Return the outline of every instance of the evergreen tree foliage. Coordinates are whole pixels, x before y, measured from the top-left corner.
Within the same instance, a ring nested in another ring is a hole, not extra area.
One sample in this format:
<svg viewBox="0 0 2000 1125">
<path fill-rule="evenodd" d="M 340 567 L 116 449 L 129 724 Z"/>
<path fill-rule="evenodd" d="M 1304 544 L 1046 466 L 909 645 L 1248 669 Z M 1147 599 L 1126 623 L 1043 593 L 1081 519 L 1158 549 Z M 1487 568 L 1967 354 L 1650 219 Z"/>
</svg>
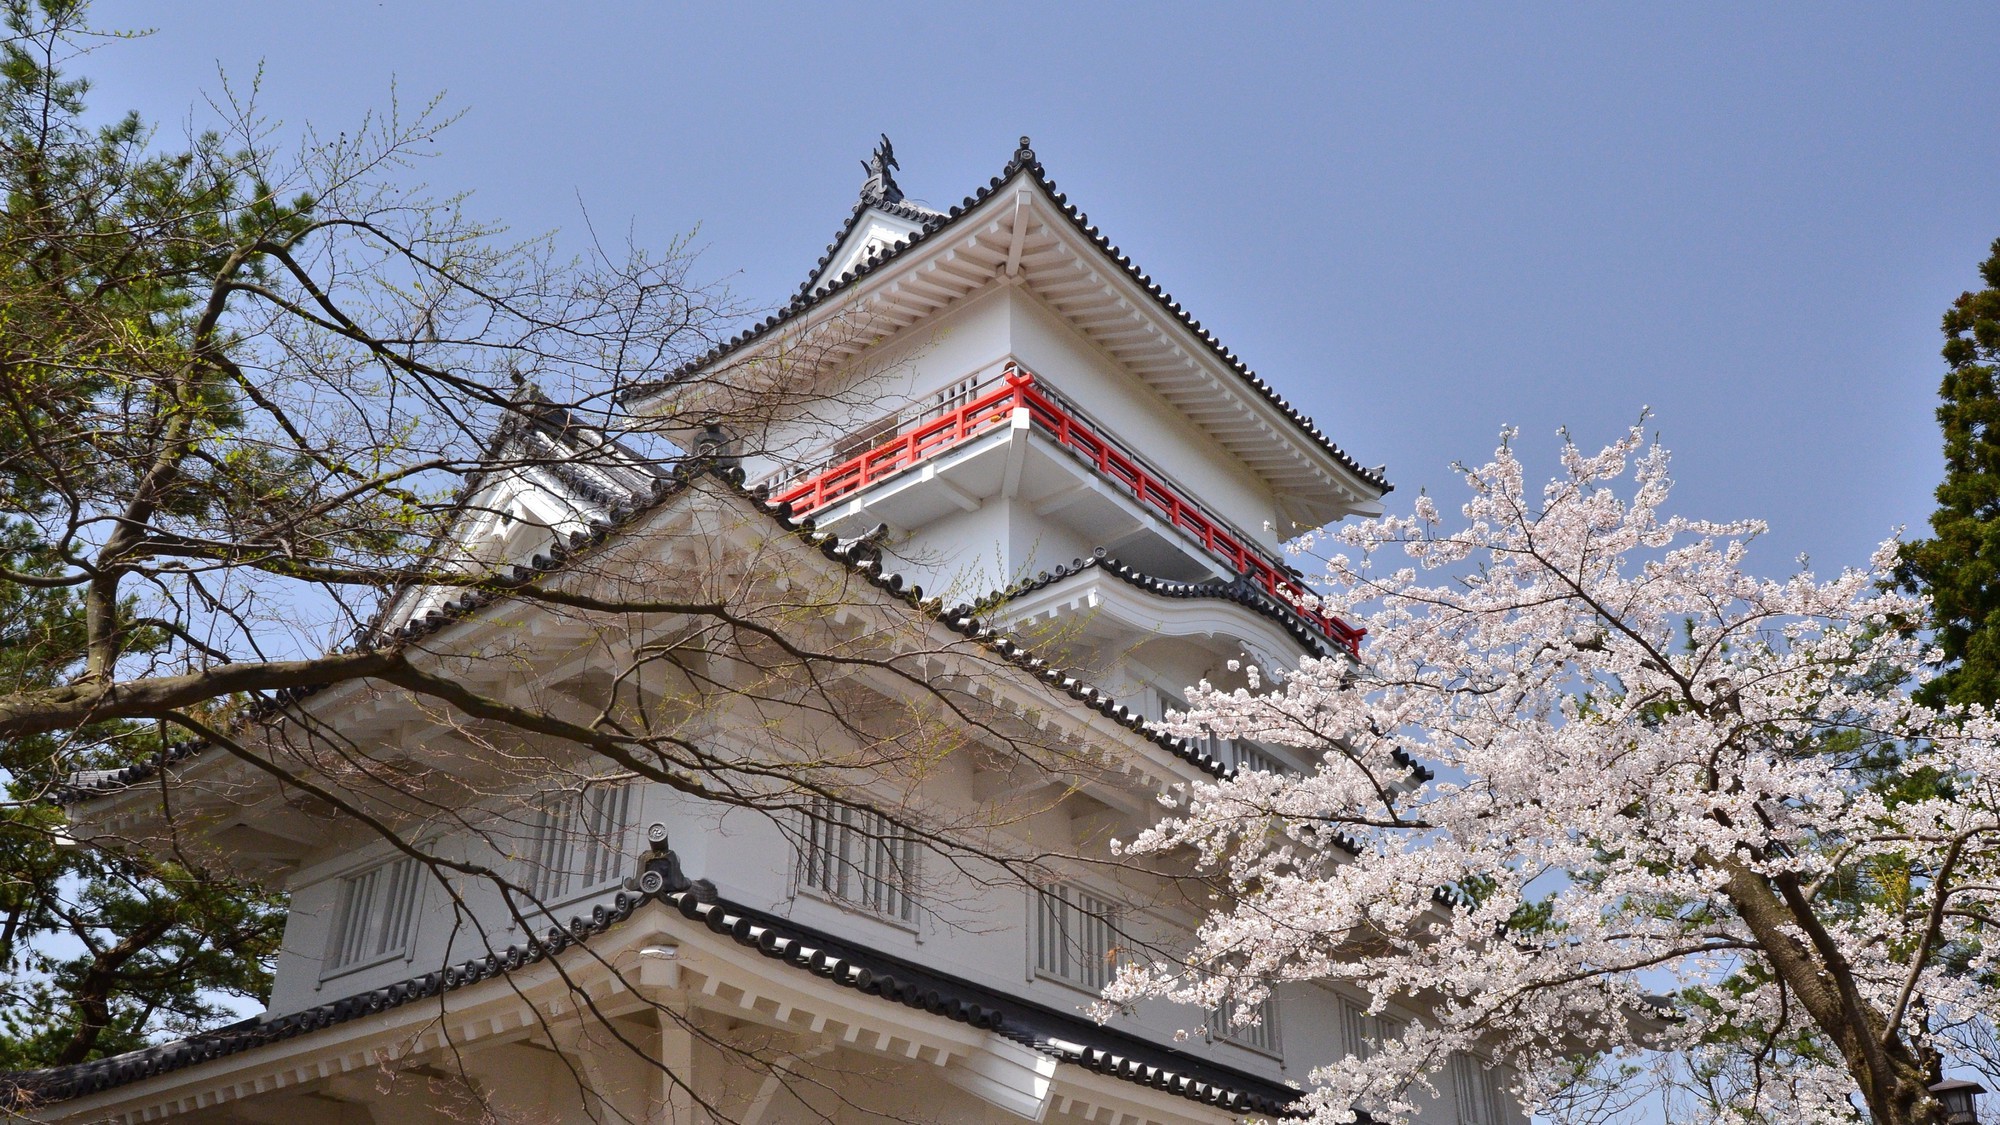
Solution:
<svg viewBox="0 0 2000 1125">
<path fill-rule="evenodd" d="M 572 550 L 645 499 L 708 486 L 709 459 L 683 460 L 675 443 L 713 427 L 754 443 L 806 406 L 868 407 L 784 377 L 857 336 L 843 317 L 792 339 L 753 377 L 680 378 L 727 333 L 728 296 L 693 282 L 685 241 L 658 251 L 589 237 L 573 255 L 552 234 L 524 239 L 466 213 L 466 195 L 433 195 L 414 172 L 450 119 L 435 103 L 390 107 L 339 130 L 281 130 L 258 116 L 253 90 L 225 89 L 206 104 L 217 131 L 167 140 L 136 117 L 92 117 L 74 68 L 106 39 L 86 26 L 84 0 L 0 0 L 0 785 L 0 1071 L 75 1063 L 226 1020 L 231 998 L 261 999 L 282 924 L 279 902 L 228 880 L 281 877 L 360 837 L 387 840 L 424 866 L 470 934 L 498 940 L 458 888 L 478 886 L 514 906 L 512 942 L 542 906 L 514 860 L 469 859 L 428 819 L 439 809 L 498 808 L 527 814 L 557 768 L 597 785 L 609 772 L 778 817 L 792 794 L 844 792 L 824 753 L 828 736 L 867 748 L 871 765 L 936 753 L 928 721 L 885 739 L 878 711 L 861 718 L 842 665 L 900 678 L 918 716 L 960 706 L 956 688 L 857 652 L 847 639 L 790 636 L 801 619 L 843 621 L 844 592 L 828 589 L 815 607 L 693 585 L 677 601 L 627 569 L 606 569 Z M 550 613 L 593 636 L 633 638 L 632 614 L 671 619 L 697 643 L 612 642 L 597 649 L 622 671 L 579 678 L 581 693 L 517 692 L 517 650 L 442 655 L 423 626 L 446 608 L 494 599 Z M 804 692 L 818 722 L 799 752 L 745 764 L 688 733 L 719 701 L 759 695 L 712 662 L 758 670 L 789 701 Z M 303 701 L 375 692 L 472 741 L 479 771 L 394 738 L 354 739 Z M 672 706 L 630 705 L 627 687 L 656 681 L 664 665 L 688 685 Z M 187 750 L 134 786 L 104 772 L 152 758 L 172 746 Z M 259 808 L 234 803 L 238 778 L 270 779 L 283 795 Z M 493 483 L 513 481 L 567 514 L 519 511 Z M 673 548 L 660 543 L 654 573 L 681 580 Z M 560 548 L 571 560 L 561 583 L 537 579 Z M 510 816 L 483 815 L 503 856 Z M 934 844 L 989 855 L 969 832 Z M 858 804 L 913 824 L 899 800 Z M 267 833 L 248 821 L 269 814 L 292 830 Z"/>
<path fill-rule="evenodd" d="M 1960 295 L 1942 318 L 1946 340 L 1942 353 L 1949 366 L 1940 390 L 1942 401 L 1936 412 L 1944 435 L 1946 474 L 1936 493 L 1939 506 L 1931 518 L 1933 537 L 1906 546 L 1897 576 L 1907 587 L 1930 595 L 1934 633 L 1951 667 L 1923 691 L 1927 703 L 2000 703 L 2000 239 L 1995 240 L 1990 257 L 1979 267 L 1986 288 Z"/>
<path fill-rule="evenodd" d="M 0 565 L 10 580 L 0 584 L 0 691 L 26 691 L 61 684 L 85 663 L 86 594 L 74 584 L 40 584 L 61 574 L 67 561 L 34 520 L 120 471 L 113 449 L 67 459 L 79 472 L 60 476 L 33 470 L 50 461 L 25 454 L 33 448 L 116 439 L 82 424 L 80 406 L 132 384 L 132 363 L 170 362 L 200 279 L 228 244 L 202 228 L 245 190 L 210 137 L 179 153 L 149 153 L 147 129 L 136 115 L 93 129 L 84 122 L 86 83 L 62 75 L 55 64 L 70 36 L 82 29 L 80 5 L 62 0 L 9 0 L 0 63 L 0 393 Z M 0 1070 L 70 1063 L 138 1047 L 159 1034 L 192 1030 L 228 1014 L 228 999 L 262 1000 L 283 921 L 276 901 L 191 866 L 109 849 L 77 846 L 49 798 L 70 770 L 124 764 L 158 746 L 158 735 L 145 724 L 118 722 L 0 740 L 0 769 L 7 796 L 0 820 Z M 134 620 L 129 599 L 112 620 L 125 652 L 142 655 L 161 647 L 158 629 Z M 189 404 L 211 428 L 231 424 L 227 398 L 213 393 Z"/>
<path fill-rule="evenodd" d="M 406 175 L 450 121 L 433 103 L 371 114 L 346 131 L 285 136 L 257 115 L 253 92 L 226 88 L 209 102 L 216 130 L 167 139 L 135 115 L 95 116 L 76 68 L 119 37 L 90 27 L 86 0 L 0 0 L 0 789 L 0 1071 L 80 1062 L 212 1025 L 264 997 L 284 918 L 280 899 L 230 880 L 266 877 L 281 860 L 170 825 L 143 838 L 109 836 L 56 803 L 72 782 L 150 758 L 171 744 L 252 738 L 290 692 L 360 681 L 413 682 L 524 730 L 552 730 L 547 712 L 476 699 L 412 663 L 408 649 L 369 630 L 388 592 L 431 581 L 478 588 L 489 576 L 433 551 L 466 513 L 467 483 L 539 464 L 536 446 L 509 462 L 495 454 L 494 435 L 549 424 L 602 433 L 626 390 L 652 386 L 714 343 L 712 294 L 689 283 L 682 243 L 659 255 L 631 245 L 564 257 L 548 236 L 520 241 Z M 308 784 L 319 813 L 353 812 L 339 785 Z M 617 741 L 587 727 L 559 727 L 587 746 Z M 619 464 L 639 455 L 605 441 L 595 448 Z M 666 433 L 685 423 L 663 412 L 646 421 Z M 655 781 L 684 776 L 641 760 Z"/>
</svg>

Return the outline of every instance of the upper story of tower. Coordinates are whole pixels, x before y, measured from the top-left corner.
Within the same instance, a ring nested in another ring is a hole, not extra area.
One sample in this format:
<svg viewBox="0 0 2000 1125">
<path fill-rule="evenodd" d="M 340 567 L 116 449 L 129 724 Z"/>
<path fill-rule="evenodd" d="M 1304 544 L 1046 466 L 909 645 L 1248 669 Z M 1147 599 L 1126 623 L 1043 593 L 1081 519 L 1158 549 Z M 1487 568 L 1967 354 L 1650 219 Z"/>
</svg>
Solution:
<svg viewBox="0 0 2000 1125">
<path fill-rule="evenodd" d="M 905 198 L 886 137 L 869 162 L 861 197 L 806 283 L 782 310 L 627 402 L 635 412 L 717 420 L 706 435 L 689 426 L 681 440 L 738 457 L 750 483 L 822 526 L 850 536 L 877 528 L 882 545 L 948 601 L 977 602 L 1106 556 L 1162 582 L 1232 587 L 1303 618 L 1328 642 L 1350 648 L 1356 637 L 1343 625 L 1298 606 L 1301 578 L 1285 563 L 1285 541 L 1347 516 L 1376 514 L 1389 487 L 1382 471 L 1357 464 L 1103 236 L 1050 182 L 1025 138 L 1003 172 L 955 208 L 939 211 Z"/>
</svg>

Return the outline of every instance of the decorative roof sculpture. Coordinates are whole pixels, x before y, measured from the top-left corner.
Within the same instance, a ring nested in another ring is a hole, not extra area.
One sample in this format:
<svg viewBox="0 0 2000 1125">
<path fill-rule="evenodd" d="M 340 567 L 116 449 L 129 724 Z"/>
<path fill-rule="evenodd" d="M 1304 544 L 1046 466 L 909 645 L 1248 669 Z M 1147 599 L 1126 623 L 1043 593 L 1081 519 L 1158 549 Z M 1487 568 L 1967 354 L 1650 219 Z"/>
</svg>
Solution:
<svg viewBox="0 0 2000 1125">
<path fill-rule="evenodd" d="M 891 171 L 900 167 L 894 156 L 893 146 L 886 134 L 881 134 L 879 143 L 868 160 L 861 161 L 869 176 L 861 188 L 861 202 L 866 205 L 903 202 L 904 194 L 893 178 Z"/>
</svg>

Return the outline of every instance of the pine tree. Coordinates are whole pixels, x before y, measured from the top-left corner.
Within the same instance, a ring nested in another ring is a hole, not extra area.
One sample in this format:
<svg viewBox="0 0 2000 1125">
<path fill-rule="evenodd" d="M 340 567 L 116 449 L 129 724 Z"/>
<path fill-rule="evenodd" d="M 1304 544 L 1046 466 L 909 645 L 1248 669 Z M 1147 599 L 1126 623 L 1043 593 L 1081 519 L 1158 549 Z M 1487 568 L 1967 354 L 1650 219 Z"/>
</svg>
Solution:
<svg viewBox="0 0 2000 1125">
<path fill-rule="evenodd" d="M 1898 576 L 1907 588 L 1928 593 L 1932 602 L 1932 627 L 1951 668 L 1924 689 L 1924 701 L 1993 704 L 2000 700 L 2000 239 L 1995 240 L 1991 255 L 1980 267 L 1985 289 L 1961 294 L 1942 318 L 1946 341 L 1941 352 L 1950 367 L 1939 392 L 1943 401 L 1936 412 L 1944 435 L 1946 475 L 1935 494 L 1939 504 L 1930 521 L 1935 537 L 1906 546 Z"/>
<path fill-rule="evenodd" d="M 58 685 L 84 664 L 88 615 L 85 596 L 74 584 L 52 584 L 67 563 L 39 523 L 115 463 L 105 456 L 74 458 L 81 475 L 36 472 L 28 448 L 92 438 L 74 408 L 111 389 L 132 357 L 168 353 L 195 291 L 189 285 L 229 244 L 200 229 L 226 198 L 243 190 L 207 139 L 178 154 L 147 152 L 148 132 L 136 116 L 94 130 L 83 124 L 85 83 L 60 74 L 56 56 L 82 19 L 80 4 L 9 0 L 0 59 L 0 388 L 10 408 L 0 411 L 0 598 L 0 691 L 16 692 Z M 124 765 L 159 745 L 155 727 L 128 722 L 89 724 L 69 732 L 0 739 L 0 1044 L 0 1070 L 69 1063 L 143 1046 L 151 1037 L 203 1027 L 228 1014 L 227 998 L 261 1001 L 284 918 L 275 899 L 182 864 L 73 844 L 50 796 L 75 767 Z M 124 635 L 123 651 L 142 657 L 161 646 L 157 630 L 133 622 L 128 602 L 112 627 Z M 227 427 L 227 404 L 210 396 L 203 422 Z"/>
</svg>

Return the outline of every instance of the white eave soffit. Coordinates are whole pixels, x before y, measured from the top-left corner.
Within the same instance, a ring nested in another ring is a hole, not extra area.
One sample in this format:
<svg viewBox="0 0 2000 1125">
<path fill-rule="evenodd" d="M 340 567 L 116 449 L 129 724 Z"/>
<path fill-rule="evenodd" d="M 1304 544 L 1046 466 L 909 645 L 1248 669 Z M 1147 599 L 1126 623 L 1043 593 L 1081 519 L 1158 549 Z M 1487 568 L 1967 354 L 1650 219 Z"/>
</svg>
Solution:
<svg viewBox="0 0 2000 1125">
<path fill-rule="evenodd" d="M 1343 505 L 1352 511 L 1378 500 L 1382 492 L 1350 470 L 1320 446 L 1296 433 L 1296 424 L 1212 352 L 1210 344 L 1165 308 L 1094 240 L 1079 231 L 1033 179 L 1021 173 L 1018 194 L 1025 199 L 1022 217 L 1030 226 L 1019 256 L 1019 280 L 1050 308 L 1102 348 L 1143 383 L 1161 389 L 1143 373 L 1131 368 L 1134 357 L 1118 355 L 1118 349 L 1138 345 L 1151 352 L 1156 363 L 1170 361 L 1203 379 L 1202 400 L 1228 408 L 1257 428 L 1258 436 L 1250 442 L 1218 431 L 1210 422 L 1190 416 L 1192 422 L 1238 455 L 1276 446 L 1285 461 L 1331 484 L 1347 496 Z M 1078 309 L 1075 287 L 1085 279 L 1103 295 L 1094 305 Z M 1108 325 L 1121 316 L 1131 325 L 1120 329 L 1115 343 L 1104 338 Z M 1270 477 L 1271 466 L 1246 456 L 1254 472 Z M 1062 246 L 1068 254 L 1053 263 L 1047 257 L 1051 243 Z M 1064 288 L 1063 309 L 1044 292 L 1045 288 Z M 1017 193 L 1011 186 L 997 202 L 1011 208 Z M 1282 488 L 1294 487 L 1295 480 L 1273 480 Z M 1060 373 L 1050 372 L 1050 377 L 1060 383 Z"/>
</svg>

